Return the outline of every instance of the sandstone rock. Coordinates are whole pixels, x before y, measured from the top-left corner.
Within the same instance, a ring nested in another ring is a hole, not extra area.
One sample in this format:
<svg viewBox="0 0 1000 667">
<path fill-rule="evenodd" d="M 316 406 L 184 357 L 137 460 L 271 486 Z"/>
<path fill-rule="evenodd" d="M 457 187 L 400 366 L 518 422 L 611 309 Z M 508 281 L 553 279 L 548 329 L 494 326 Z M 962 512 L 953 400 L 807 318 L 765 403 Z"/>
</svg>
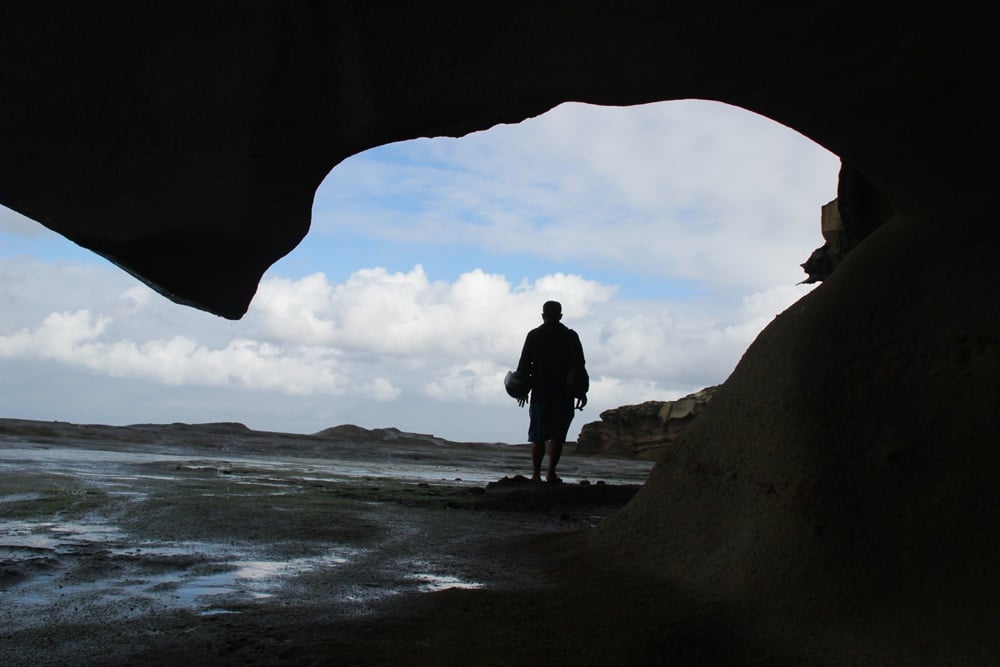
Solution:
<svg viewBox="0 0 1000 667">
<path fill-rule="evenodd" d="M 675 439 L 690 423 L 710 400 L 717 387 L 709 387 L 674 401 L 649 401 L 636 405 L 628 405 L 604 411 L 600 415 L 602 421 L 585 424 L 578 437 L 577 453 L 588 454 L 603 454 L 657 460 L 662 449 Z"/>
<path fill-rule="evenodd" d="M 890 219 L 894 213 L 892 206 L 878 190 L 857 170 L 842 164 L 838 181 L 838 197 L 821 207 L 821 233 L 825 241 L 824 245 L 816 249 L 801 266 L 808 276 L 804 283 L 820 282 L 828 278 L 851 250 L 858 246 L 867 236 Z"/>
</svg>

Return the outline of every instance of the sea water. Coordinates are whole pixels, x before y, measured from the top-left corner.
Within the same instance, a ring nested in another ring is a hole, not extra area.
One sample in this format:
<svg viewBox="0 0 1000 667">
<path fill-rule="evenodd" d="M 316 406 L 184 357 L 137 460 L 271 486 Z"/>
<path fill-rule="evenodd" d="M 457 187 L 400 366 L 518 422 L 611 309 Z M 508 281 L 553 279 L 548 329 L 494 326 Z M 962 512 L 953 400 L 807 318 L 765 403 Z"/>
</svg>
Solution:
<svg viewBox="0 0 1000 667">
<path fill-rule="evenodd" d="M 489 583 L 465 575 L 453 560 L 402 553 L 389 558 L 411 539 L 407 531 L 419 530 L 402 508 L 390 512 L 388 521 L 397 520 L 379 554 L 358 545 L 331 543 L 302 554 L 276 554 L 265 544 L 243 541 L 140 539 L 128 534 L 99 502 L 91 512 L 31 517 L 31 505 L 57 497 L 70 505 L 99 493 L 101 503 L 111 499 L 118 511 L 140 506 L 159 489 L 176 487 L 180 480 L 205 480 L 210 493 L 237 494 L 241 485 L 272 495 L 300 492 L 302 485 L 370 484 L 387 481 L 465 487 L 482 486 L 501 477 L 528 473 L 530 452 L 524 447 L 457 449 L 453 456 L 439 446 L 429 447 L 425 461 L 417 448 L 409 447 L 404 458 L 381 451 L 377 460 L 366 460 L 355 452 L 318 458 L 261 455 L 222 457 L 202 454 L 139 452 L 103 449 L 97 444 L 63 446 L 26 440 L 0 442 L 0 560 L 5 578 L 0 580 L 0 625 L 9 631 L 60 622 L 70 623 L 81 614 L 111 619 L 184 608 L 200 614 L 239 613 L 250 605 L 267 602 L 297 579 L 311 573 L 349 572 L 338 594 L 342 603 L 360 605 L 409 590 L 428 594 L 449 588 L 479 589 Z M 614 484 L 644 483 L 652 465 L 643 462 L 568 455 L 561 461 L 560 472 L 568 484 L 584 480 Z M 354 567 L 370 572 L 371 562 L 386 571 L 368 583 L 352 582 Z M 32 483 L 44 484 L 44 488 L 29 488 Z M 373 522 L 388 520 L 381 514 Z"/>
</svg>

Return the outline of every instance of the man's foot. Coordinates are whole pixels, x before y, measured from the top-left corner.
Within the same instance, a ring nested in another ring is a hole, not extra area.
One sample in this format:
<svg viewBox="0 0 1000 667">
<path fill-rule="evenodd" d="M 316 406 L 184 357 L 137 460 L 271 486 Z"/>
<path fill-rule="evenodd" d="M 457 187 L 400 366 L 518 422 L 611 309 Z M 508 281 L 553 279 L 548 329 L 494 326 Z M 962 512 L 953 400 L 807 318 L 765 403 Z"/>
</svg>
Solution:
<svg viewBox="0 0 1000 667">
<path fill-rule="evenodd" d="M 533 482 L 540 483 L 541 481 L 541 477 L 539 473 L 536 473 L 532 476 L 531 481 Z"/>
<path fill-rule="evenodd" d="M 547 475 L 546 482 L 550 484 L 560 484 L 563 480 L 554 473 Z"/>
</svg>

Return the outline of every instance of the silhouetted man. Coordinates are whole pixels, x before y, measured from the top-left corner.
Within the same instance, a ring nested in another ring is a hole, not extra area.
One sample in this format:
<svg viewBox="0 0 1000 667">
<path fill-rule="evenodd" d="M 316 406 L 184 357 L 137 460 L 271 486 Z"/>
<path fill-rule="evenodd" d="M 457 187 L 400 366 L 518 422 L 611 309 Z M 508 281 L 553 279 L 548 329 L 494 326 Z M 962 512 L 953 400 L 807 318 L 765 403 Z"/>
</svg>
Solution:
<svg viewBox="0 0 1000 667">
<path fill-rule="evenodd" d="M 516 370 L 530 377 L 531 388 L 529 410 L 530 421 L 528 438 L 532 445 L 533 481 L 541 481 L 541 465 L 547 446 L 548 460 L 546 481 L 553 483 L 561 482 L 556 470 L 574 413 L 574 406 L 581 410 L 587 403 L 586 393 L 589 388 L 582 345 L 576 332 L 561 323 L 561 303 L 548 300 L 543 306 L 543 324 L 528 332 Z"/>
</svg>

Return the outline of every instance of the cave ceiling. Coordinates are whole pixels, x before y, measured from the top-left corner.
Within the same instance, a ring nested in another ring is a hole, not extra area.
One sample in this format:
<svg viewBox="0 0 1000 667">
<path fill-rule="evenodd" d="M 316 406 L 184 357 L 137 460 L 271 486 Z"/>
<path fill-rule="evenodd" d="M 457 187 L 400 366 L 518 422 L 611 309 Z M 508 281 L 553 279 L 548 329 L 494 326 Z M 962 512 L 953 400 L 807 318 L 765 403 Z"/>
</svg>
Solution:
<svg viewBox="0 0 1000 667">
<path fill-rule="evenodd" d="M 565 101 L 621 106 L 694 97 L 747 108 L 797 130 L 840 156 L 877 186 L 899 211 L 928 210 L 970 200 L 989 182 L 982 147 L 995 147 L 995 120 L 984 104 L 993 75 L 992 23 L 980 3 L 952 3 L 944 13 L 838 2 L 650 2 L 624 3 L 378 3 L 340 2 L 4 3 L 0 22 L 0 202 L 100 254 L 176 301 L 231 318 L 242 317 L 266 268 L 295 247 L 309 229 L 313 193 L 328 172 L 346 157 L 376 145 L 422 136 L 455 136 L 537 115 Z"/>
</svg>

